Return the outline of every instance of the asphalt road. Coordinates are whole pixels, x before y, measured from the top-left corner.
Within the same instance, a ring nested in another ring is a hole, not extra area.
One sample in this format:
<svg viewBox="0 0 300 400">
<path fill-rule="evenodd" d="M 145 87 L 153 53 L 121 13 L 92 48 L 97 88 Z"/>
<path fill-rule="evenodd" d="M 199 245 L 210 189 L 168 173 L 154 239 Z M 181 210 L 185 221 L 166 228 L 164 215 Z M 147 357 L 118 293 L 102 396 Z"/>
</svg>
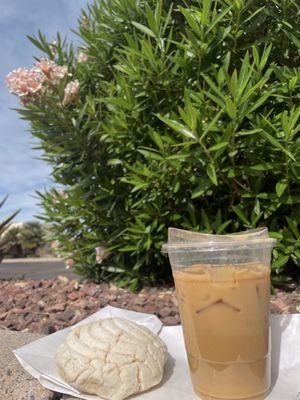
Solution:
<svg viewBox="0 0 300 400">
<path fill-rule="evenodd" d="M 28 278 L 35 279 L 50 279 L 60 275 L 69 276 L 67 277 L 73 278 L 76 276 L 69 271 L 65 269 L 65 265 L 64 261 L 51 259 L 49 260 L 44 260 L 40 261 L 36 260 L 23 260 L 4 260 L 0 265 L 0 279 L 8 279 L 12 278 L 17 279 L 24 279 Z"/>
</svg>

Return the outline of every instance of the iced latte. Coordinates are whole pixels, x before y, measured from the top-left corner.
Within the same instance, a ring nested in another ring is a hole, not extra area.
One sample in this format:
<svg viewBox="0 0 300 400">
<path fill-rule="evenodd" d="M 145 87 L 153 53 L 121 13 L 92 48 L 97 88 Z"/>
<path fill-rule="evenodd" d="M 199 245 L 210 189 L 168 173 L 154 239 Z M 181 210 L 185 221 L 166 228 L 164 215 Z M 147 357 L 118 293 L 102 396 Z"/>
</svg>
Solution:
<svg viewBox="0 0 300 400">
<path fill-rule="evenodd" d="M 214 267 L 202 265 L 195 265 L 174 273 L 177 296 L 183 328 L 192 381 L 196 392 L 203 398 L 238 399 L 262 398 L 269 385 L 269 379 L 267 375 L 269 318 L 269 267 L 257 264 L 249 264 L 241 267 L 233 266 Z"/>
<path fill-rule="evenodd" d="M 172 267 L 183 330 L 191 377 L 195 392 L 204 400 L 263 400 L 270 386 L 269 349 L 269 309 L 270 275 L 269 263 L 274 240 L 267 238 L 252 241 L 242 240 L 220 243 L 167 244 L 163 248 L 168 252 Z"/>
</svg>

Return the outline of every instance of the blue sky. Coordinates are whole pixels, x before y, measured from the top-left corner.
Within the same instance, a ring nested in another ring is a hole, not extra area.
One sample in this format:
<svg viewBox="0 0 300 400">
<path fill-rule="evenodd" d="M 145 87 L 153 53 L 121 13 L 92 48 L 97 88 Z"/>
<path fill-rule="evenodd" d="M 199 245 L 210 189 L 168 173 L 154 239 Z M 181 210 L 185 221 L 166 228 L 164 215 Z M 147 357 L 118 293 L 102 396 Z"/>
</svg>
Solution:
<svg viewBox="0 0 300 400">
<path fill-rule="evenodd" d="M 38 200 L 34 198 L 36 189 L 42 191 L 47 187 L 53 186 L 50 177 L 50 168 L 42 161 L 37 159 L 39 153 L 32 149 L 34 142 L 28 131 L 29 127 L 25 122 L 20 120 L 18 114 L 10 108 L 18 107 L 18 100 L 8 92 L 4 82 L 5 76 L 12 70 L 20 66 L 31 67 L 33 62 L 33 56 L 39 53 L 27 39 L 25 35 L 35 35 L 39 29 L 51 40 L 58 30 L 62 35 L 68 34 L 67 37 L 76 41 L 76 37 L 69 30 L 76 27 L 80 10 L 86 6 L 89 0 L 1 0 L 0 25 L 0 137 L 0 200 L 5 194 L 9 194 L 9 198 L 5 206 L 0 211 L 0 220 L 12 211 L 20 208 L 21 211 L 15 220 L 20 221 L 32 220 L 35 214 L 40 210 L 37 204 Z"/>
</svg>

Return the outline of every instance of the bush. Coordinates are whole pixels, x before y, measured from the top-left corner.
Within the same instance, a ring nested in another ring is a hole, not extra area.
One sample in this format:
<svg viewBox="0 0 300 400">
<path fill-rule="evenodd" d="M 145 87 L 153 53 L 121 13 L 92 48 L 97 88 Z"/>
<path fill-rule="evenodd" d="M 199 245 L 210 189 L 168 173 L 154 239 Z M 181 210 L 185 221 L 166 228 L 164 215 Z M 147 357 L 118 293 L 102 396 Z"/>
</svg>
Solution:
<svg viewBox="0 0 300 400">
<path fill-rule="evenodd" d="M 38 138 L 46 160 L 52 165 L 54 180 L 65 187 L 65 192 L 53 190 L 41 195 L 45 211 L 44 219 L 52 224 L 53 237 L 63 244 L 62 256 L 74 258 L 76 272 L 98 279 L 118 276 L 119 282 L 136 286 L 139 282 L 148 283 L 169 277 L 170 272 L 167 259 L 160 253 L 161 244 L 166 240 L 168 226 L 218 233 L 231 232 L 266 225 L 278 240 L 272 269 L 274 279 L 286 279 L 288 269 L 296 274 L 300 250 L 299 221 L 300 186 L 299 92 L 300 6 L 296 1 L 272 0 L 267 2 L 254 0 L 151 1 L 121 0 L 97 0 L 80 19 L 78 33 L 83 43 L 77 52 L 58 36 L 56 45 L 49 45 L 43 35 L 31 39 L 49 58 L 61 66 L 67 66 L 72 78 L 65 76 L 55 85 L 49 85 L 37 95 L 23 99 L 24 107 L 18 112 L 31 123 L 32 134 Z M 95 247 L 99 245 L 106 245 L 109 254 L 101 263 L 96 260 Z M 71 78 L 73 87 L 63 91 Z"/>
<path fill-rule="evenodd" d="M 3 239 L 4 237 L 6 245 L 3 254 L 6 257 L 19 258 L 23 257 L 23 250 L 20 239 L 20 227 L 18 226 L 11 226 L 5 233 Z"/>
<path fill-rule="evenodd" d="M 45 243 L 45 234 L 43 226 L 38 222 L 33 221 L 31 222 L 26 222 L 22 224 L 13 225 L 8 229 L 4 232 L 3 239 L 6 243 L 4 252 L 5 256 L 10 256 L 15 258 L 27 256 L 35 256 L 38 249 L 42 247 Z"/>
<path fill-rule="evenodd" d="M 35 255 L 38 248 L 44 245 L 45 242 L 43 226 L 38 222 L 33 221 L 24 223 L 20 230 L 20 243 L 22 247 L 24 255 Z"/>
</svg>

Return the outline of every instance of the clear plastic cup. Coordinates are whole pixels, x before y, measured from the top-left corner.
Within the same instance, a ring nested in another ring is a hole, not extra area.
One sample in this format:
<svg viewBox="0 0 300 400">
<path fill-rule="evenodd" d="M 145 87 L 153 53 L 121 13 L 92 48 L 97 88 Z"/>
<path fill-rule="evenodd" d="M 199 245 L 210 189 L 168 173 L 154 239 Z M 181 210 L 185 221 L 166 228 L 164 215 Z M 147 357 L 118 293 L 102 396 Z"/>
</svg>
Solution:
<svg viewBox="0 0 300 400">
<path fill-rule="evenodd" d="M 217 241 L 240 240 L 249 239 L 249 240 L 262 238 L 264 237 L 268 237 L 268 229 L 265 227 L 261 227 L 259 228 L 251 229 L 241 232 L 230 234 L 219 235 L 215 234 L 210 234 L 179 229 L 177 228 L 168 228 L 168 243 L 183 243 L 205 241 Z"/>
<path fill-rule="evenodd" d="M 181 243 L 169 243 L 163 246 L 163 252 L 168 253 L 174 277 L 177 297 L 183 330 L 191 377 L 195 392 L 204 400 L 251 400 L 264 399 L 270 386 L 269 325 L 270 265 L 271 251 L 276 241 L 265 237 L 257 239 L 250 239 L 245 236 L 242 240 L 204 241 Z"/>
</svg>

